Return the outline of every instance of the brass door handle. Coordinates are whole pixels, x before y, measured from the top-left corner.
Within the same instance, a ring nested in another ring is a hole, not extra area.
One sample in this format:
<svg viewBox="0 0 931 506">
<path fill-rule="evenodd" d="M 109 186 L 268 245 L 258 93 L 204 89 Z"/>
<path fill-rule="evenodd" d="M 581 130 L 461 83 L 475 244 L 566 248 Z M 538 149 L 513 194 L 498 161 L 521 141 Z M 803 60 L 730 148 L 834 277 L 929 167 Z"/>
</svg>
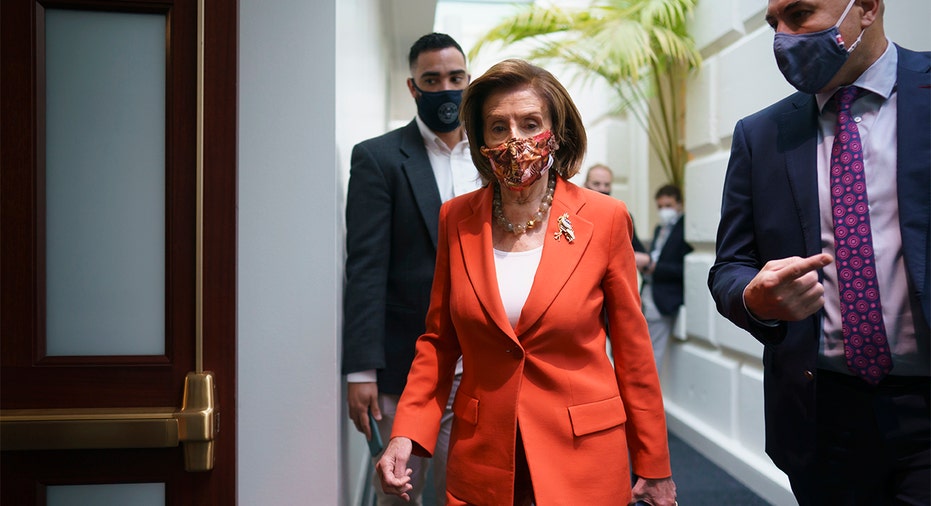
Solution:
<svg viewBox="0 0 931 506">
<path fill-rule="evenodd" d="M 212 373 L 208 372 L 191 372 L 186 375 L 184 392 L 181 410 L 172 414 L 178 425 L 178 438 L 183 444 L 185 459 L 185 470 L 190 471 L 205 471 L 213 469 L 214 463 L 214 440 L 219 428 L 219 424 L 217 420 L 219 413 L 216 409 L 215 400 L 215 386 Z"/>
<path fill-rule="evenodd" d="M 87 408 L 65 409 L 24 409 L 0 411 L 0 451 L 29 450 L 143 448 L 155 448 L 183 446 L 185 458 L 185 471 L 210 471 L 214 464 L 214 440 L 218 429 L 214 378 L 211 372 L 192 373 L 186 375 L 182 406 L 179 411 L 172 407 L 156 408 Z"/>
</svg>

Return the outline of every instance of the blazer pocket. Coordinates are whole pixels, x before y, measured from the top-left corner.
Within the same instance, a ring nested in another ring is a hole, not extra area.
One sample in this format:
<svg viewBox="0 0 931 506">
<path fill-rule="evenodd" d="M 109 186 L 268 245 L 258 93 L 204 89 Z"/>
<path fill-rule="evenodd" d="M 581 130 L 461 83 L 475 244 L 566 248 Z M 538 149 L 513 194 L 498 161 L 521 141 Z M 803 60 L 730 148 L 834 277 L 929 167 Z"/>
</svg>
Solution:
<svg viewBox="0 0 931 506">
<path fill-rule="evenodd" d="M 460 391 L 458 391 L 455 398 L 452 409 L 455 416 L 460 419 L 473 425 L 476 425 L 478 420 L 478 412 L 479 400 L 467 395 Z"/>
<path fill-rule="evenodd" d="M 575 436 L 582 436 L 621 425 L 626 421 L 626 414 L 621 397 L 617 396 L 612 398 L 600 401 L 572 406 L 568 407 L 571 425 Z"/>
</svg>

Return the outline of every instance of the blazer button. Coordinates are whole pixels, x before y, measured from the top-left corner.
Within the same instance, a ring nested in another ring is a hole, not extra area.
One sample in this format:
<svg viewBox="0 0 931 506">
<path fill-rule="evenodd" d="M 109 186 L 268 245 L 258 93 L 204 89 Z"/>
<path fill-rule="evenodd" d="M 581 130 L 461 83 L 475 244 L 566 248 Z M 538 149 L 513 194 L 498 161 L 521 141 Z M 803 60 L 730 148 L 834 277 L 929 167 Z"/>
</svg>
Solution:
<svg viewBox="0 0 931 506">
<path fill-rule="evenodd" d="M 811 370 L 806 370 L 803 372 L 803 376 L 806 380 L 810 381 L 814 379 L 814 374 Z"/>
</svg>

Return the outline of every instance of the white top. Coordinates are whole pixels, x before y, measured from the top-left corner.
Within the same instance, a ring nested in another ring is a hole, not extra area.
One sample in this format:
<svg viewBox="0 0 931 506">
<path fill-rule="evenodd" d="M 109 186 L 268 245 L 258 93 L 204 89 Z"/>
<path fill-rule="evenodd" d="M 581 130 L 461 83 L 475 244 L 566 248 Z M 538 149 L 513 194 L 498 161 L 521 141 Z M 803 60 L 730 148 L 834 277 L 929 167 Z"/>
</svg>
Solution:
<svg viewBox="0 0 931 506">
<path fill-rule="evenodd" d="M 507 315 L 512 327 L 516 328 L 522 309 L 529 295 L 537 269 L 541 260 L 543 246 L 531 250 L 518 252 L 507 252 L 494 249 L 494 255 L 495 265 L 500 297 Z"/>
</svg>

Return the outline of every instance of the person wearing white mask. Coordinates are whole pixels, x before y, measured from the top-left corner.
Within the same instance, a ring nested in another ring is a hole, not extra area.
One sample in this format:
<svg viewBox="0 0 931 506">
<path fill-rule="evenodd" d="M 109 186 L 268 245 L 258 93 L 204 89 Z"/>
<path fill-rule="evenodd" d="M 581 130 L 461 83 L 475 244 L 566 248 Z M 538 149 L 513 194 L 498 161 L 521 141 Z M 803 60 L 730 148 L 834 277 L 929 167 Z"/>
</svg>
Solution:
<svg viewBox="0 0 931 506">
<path fill-rule="evenodd" d="M 641 292 L 642 310 L 647 321 L 652 342 L 657 371 L 661 373 L 663 361 L 670 336 L 675 326 L 679 308 L 684 303 L 683 284 L 684 256 L 694 249 L 685 241 L 684 234 L 683 204 L 681 190 L 676 186 L 669 184 L 659 188 L 655 196 L 659 222 L 655 229 L 650 250 L 650 262 L 640 269 L 644 281 Z"/>
</svg>

